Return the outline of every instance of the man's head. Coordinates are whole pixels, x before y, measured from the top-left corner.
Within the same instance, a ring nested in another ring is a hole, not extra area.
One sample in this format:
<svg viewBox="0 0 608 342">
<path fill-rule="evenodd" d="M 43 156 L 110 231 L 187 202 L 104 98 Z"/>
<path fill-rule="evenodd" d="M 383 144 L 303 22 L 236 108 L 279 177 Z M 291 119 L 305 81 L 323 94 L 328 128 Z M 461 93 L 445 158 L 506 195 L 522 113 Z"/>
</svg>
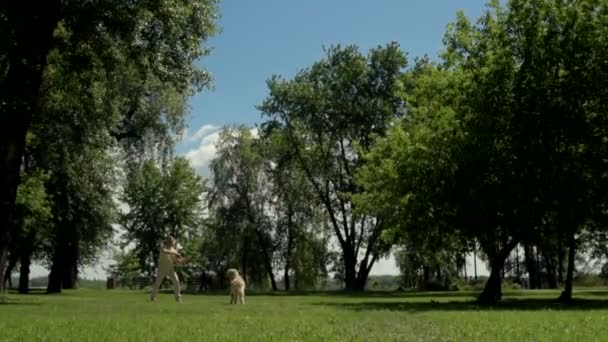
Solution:
<svg viewBox="0 0 608 342">
<path fill-rule="evenodd" d="M 165 240 L 164 245 L 164 247 L 169 248 L 175 247 L 176 243 L 176 242 L 175 238 L 171 237 L 169 237 Z"/>
<path fill-rule="evenodd" d="M 239 276 L 239 272 L 235 269 L 229 269 L 226 274 L 227 278 L 231 280 L 238 276 Z"/>
</svg>

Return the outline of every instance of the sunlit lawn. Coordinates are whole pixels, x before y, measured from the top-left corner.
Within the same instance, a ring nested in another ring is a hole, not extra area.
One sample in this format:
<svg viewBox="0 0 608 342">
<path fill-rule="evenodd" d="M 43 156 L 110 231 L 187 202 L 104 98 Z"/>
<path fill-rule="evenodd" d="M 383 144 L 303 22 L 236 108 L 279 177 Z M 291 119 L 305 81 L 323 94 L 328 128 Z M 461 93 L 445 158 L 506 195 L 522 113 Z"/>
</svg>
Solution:
<svg viewBox="0 0 608 342">
<path fill-rule="evenodd" d="M 0 302 L 0 339 L 8 341 L 186 341 L 236 340 L 249 341 L 390 341 L 415 341 L 438 340 L 477 341 L 608 341 L 608 291 L 579 291 L 574 295 L 580 299 L 567 307 L 555 302 L 558 292 L 551 291 L 533 292 L 509 292 L 503 303 L 493 308 L 478 307 L 473 301 L 474 293 L 374 293 L 362 295 L 329 294 L 275 295 L 251 295 L 244 306 L 229 305 L 227 295 L 185 295 L 183 303 L 176 303 L 170 294 L 161 294 L 156 302 L 147 302 L 147 294 L 143 292 L 92 290 L 83 289 L 58 295 L 37 294 L 22 296 L 11 293 Z"/>
</svg>

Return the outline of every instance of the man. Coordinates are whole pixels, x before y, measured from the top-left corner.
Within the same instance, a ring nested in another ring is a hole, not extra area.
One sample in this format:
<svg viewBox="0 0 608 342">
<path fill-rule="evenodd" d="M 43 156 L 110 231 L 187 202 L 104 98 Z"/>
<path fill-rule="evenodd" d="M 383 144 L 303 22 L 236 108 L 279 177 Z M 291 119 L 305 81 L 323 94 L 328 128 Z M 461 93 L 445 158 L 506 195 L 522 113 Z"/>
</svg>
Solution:
<svg viewBox="0 0 608 342">
<path fill-rule="evenodd" d="M 181 302 L 180 285 L 179 280 L 175 271 L 175 264 L 184 264 L 186 261 L 181 256 L 176 249 L 176 241 L 173 237 L 169 237 L 164 243 L 159 256 L 157 278 L 150 297 L 151 301 L 154 301 L 159 288 L 161 285 L 165 277 L 169 277 L 173 285 L 176 301 Z"/>
</svg>

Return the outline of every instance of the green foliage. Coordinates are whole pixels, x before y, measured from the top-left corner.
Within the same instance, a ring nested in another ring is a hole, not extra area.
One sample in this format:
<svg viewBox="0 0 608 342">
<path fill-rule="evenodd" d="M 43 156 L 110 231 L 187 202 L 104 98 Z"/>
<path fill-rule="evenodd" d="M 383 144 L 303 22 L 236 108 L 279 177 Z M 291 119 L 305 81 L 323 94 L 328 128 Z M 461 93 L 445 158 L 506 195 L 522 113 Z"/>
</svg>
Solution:
<svg viewBox="0 0 608 342">
<path fill-rule="evenodd" d="M 268 276 L 274 283 L 272 263 L 275 251 L 273 237 L 275 227 L 269 214 L 272 199 L 268 175 L 265 171 L 265 160 L 261 154 L 260 143 L 248 127 L 241 126 L 234 129 L 226 128 L 220 133 L 220 138 L 217 144 L 217 157 L 211 162 L 212 180 L 209 190 L 209 205 L 211 213 L 212 229 L 207 243 L 216 245 L 210 248 L 225 257 L 221 260 L 215 260 L 217 274 L 225 274 L 225 270 L 230 267 L 239 267 L 252 284 L 265 284 Z"/>
<path fill-rule="evenodd" d="M 120 286 L 124 287 L 133 288 L 137 288 L 137 278 L 145 276 L 140 268 L 139 261 L 136 254 L 131 251 L 125 252 L 119 251 L 115 251 L 112 257 L 114 264 L 110 265 L 106 270 L 108 276 L 117 279 Z"/>
<path fill-rule="evenodd" d="M 173 236 L 181 244 L 187 246 L 191 252 L 192 248 L 188 241 L 201 236 L 202 213 L 202 198 L 205 187 L 205 183 L 190 166 L 187 160 L 183 158 L 176 158 L 164 170 L 151 161 L 143 163 L 141 167 L 131 169 L 126 178 L 121 200 L 130 207 L 127 212 L 121 212 L 120 221 L 125 231 L 123 238 L 125 245 L 133 242 L 135 246 L 134 252 L 137 257 L 140 269 L 147 274 L 154 272 L 162 242 L 169 236 Z"/>
<path fill-rule="evenodd" d="M 606 164 L 604 160 L 607 120 L 604 100 L 606 87 L 606 4 L 600 1 L 566 2 L 513 0 L 503 6 L 497 1 L 490 2 L 484 15 L 474 25 L 461 12 L 447 30 L 442 65 L 434 65 L 423 60 L 407 74 L 408 116 L 395 122 L 385 137 L 377 138 L 374 146 L 366 156 L 367 163 L 359 172 L 357 181 L 366 191 L 355 196 L 355 201 L 364 212 L 388 215 L 390 228 L 385 234 L 386 239 L 398 239 L 421 250 L 444 249 L 456 242 L 464 252 L 472 239 L 479 242 L 492 270 L 483 299 L 493 301 L 500 299 L 500 274 L 511 251 L 520 241 L 541 246 L 546 260 L 556 259 L 566 244 L 572 250 L 583 245 L 583 240 L 573 237 L 578 233 L 602 228 L 605 211 Z"/>
<path fill-rule="evenodd" d="M 201 44 L 216 32 L 217 0 L 206 0 L 150 3 L 143 1 L 130 2 L 106 0 L 97 2 L 65 1 L 47 1 L 32 7 L 28 4 L 0 5 L 0 31 L 7 37 L 0 45 L 0 102 L 4 104 L 0 109 L 7 120 L 3 126 L 2 135 L 7 137 L 0 145 L 3 160 L 9 155 L 1 176 L 3 202 L 13 205 L 11 195 L 18 184 L 18 178 L 10 172 L 19 169 L 23 152 L 22 143 L 28 130 L 34 138 L 28 141 L 25 158 L 28 167 L 52 171 L 47 190 L 53 197 L 53 229 L 44 237 L 47 263 L 52 263 L 50 289 L 61 291 L 61 279 L 76 280 L 77 264 L 93 262 L 99 248 L 106 242 L 111 232 L 110 222 L 114 221 L 111 189 L 117 185 L 115 177 L 117 156 L 133 165 L 152 158 L 167 161 L 176 135 L 181 132 L 187 111 L 187 98 L 210 84 L 210 76 L 196 63 L 210 51 Z M 5 228 L 10 224 L 8 211 L 0 216 L 0 249 L 4 249 L 7 239 Z M 171 208 L 172 212 L 180 216 L 179 208 Z"/>
<path fill-rule="evenodd" d="M 27 235 L 30 231 L 40 229 L 48 225 L 51 218 L 51 199 L 46 190 L 45 183 L 49 180 L 50 174 L 38 170 L 30 173 L 25 173 L 20 186 L 18 190 L 16 202 L 16 211 L 17 221 L 20 222 L 20 234 Z"/>
<path fill-rule="evenodd" d="M 403 114 L 404 85 L 401 79 L 402 71 L 406 64 L 406 58 L 396 43 L 370 50 L 367 56 L 359 52 L 356 46 L 335 46 L 326 50 L 326 57 L 296 75 L 293 80 L 284 80 L 276 75 L 267 82 L 271 93 L 259 108 L 269 119 L 268 127 L 284 130 L 294 156 L 314 191 L 316 199 L 322 204 L 333 234 L 338 242 L 343 255 L 345 283 L 347 288 L 363 290 L 371 267 L 380 255 L 386 252 L 386 246 L 379 237 L 384 226 L 382 217 L 355 214 L 349 195 L 360 192 L 354 181 L 355 172 L 362 164 L 359 151 L 370 148 L 373 134 L 384 134 L 391 120 Z"/>
</svg>

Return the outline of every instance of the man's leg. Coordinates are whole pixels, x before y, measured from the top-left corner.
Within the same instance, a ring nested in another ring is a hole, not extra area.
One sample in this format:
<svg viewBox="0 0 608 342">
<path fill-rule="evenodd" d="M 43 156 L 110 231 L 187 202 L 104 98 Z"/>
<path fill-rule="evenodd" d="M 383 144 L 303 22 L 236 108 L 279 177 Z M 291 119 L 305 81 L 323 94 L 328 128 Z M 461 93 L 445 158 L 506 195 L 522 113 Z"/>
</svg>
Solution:
<svg viewBox="0 0 608 342">
<path fill-rule="evenodd" d="M 162 283 L 165 277 L 165 274 L 159 271 L 157 275 L 157 277 L 151 293 L 150 300 L 153 301 L 154 301 L 158 290 Z"/>
<path fill-rule="evenodd" d="M 174 289 L 175 297 L 176 301 L 181 301 L 180 284 L 178 277 L 175 271 L 170 275 L 170 279 L 173 285 Z"/>
</svg>

